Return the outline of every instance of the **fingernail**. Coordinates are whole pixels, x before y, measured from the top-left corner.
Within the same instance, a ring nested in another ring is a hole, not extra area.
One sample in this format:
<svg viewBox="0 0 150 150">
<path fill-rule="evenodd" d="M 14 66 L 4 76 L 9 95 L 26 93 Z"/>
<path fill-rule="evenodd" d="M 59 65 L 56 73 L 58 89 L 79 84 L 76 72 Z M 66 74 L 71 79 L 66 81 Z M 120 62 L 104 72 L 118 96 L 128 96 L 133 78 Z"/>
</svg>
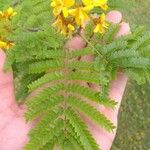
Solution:
<svg viewBox="0 0 150 150">
<path fill-rule="evenodd" d="M 116 37 L 119 37 L 125 35 L 130 34 L 131 31 L 130 28 L 129 24 L 125 22 L 123 22 L 120 24 L 120 28 L 119 32 L 118 32 Z"/>
<path fill-rule="evenodd" d="M 114 10 L 115 11 L 112 11 L 108 13 L 106 18 L 108 22 L 116 24 L 121 22 L 122 18 L 122 14 L 118 11 Z"/>
</svg>

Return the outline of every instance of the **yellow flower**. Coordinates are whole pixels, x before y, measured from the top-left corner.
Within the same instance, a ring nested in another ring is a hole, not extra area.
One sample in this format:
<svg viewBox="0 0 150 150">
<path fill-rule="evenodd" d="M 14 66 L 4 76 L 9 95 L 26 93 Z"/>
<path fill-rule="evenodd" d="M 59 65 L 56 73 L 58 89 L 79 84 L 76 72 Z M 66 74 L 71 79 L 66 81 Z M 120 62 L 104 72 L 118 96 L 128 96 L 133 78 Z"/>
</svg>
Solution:
<svg viewBox="0 0 150 150">
<path fill-rule="evenodd" d="M 105 29 L 108 28 L 108 23 L 106 21 L 106 17 L 104 13 L 99 17 L 101 18 L 96 19 L 98 18 L 94 19 L 94 21 L 96 25 L 95 29 L 94 30 L 95 34 L 96 33 L 98 32 L 102 34 L 105 33 Z"/>
<path fill-rule="evenodd" d="M 82 1 L 85 6 L 89 6 L 93 5 L 94 7 L 94 0 L 82 0 Z"/>
<path fill-rule="evenodd" d="M 95 7 L 100 7 L 104 10 L 107 10 L 108 8 L 107 1 L 109 0 L 82 0 L 82 1 L 85 6 L 89 6 L 93 5 Z"/>
<path fill-rule="evenodd" d="M 55 16 L 57 16 L 62 12 L 65 18 L 66 17 L 68 16 L 68 8 L 74 5 L 75 4 L 75 0 L 53 0 L 51 4 L 51 5 L 54 9 L 53 12 Z"/>
<path fill-rule="evenodd" d="M 6 49 L 7 47 L 7 42 L 5 42 L 1 40 L 0 41 L 0 48 L 2 49 Z"/>
<path fill-rule="evenodd" d="M 62 17 L 63 16 L 58 16 L 56 20 L 52 25 L 52 26 L 57 27 L 59 33 L 60 32 L 64 34 L 66 33 L 66 26 Z"/>
<path fill-rule="evenodd" d="M 75 20 L 78 26 L 79 25 L 84 26 L 87 20 L 88 21 L 90 19 L 89 16 L 89 14 L 88 14 L 91 9 L 92 11 L 93 7 L 94 6 L 88 6 L 84 7 L 80 6 L 75 9 L 73 9 L 69 10 L 69 12 L 74 18 L 75 16 Z"/>
<path fill-rule="evenodd" d="M 69 24 L 68 23 L 68 28 L 70 31 L 74 31 L 75 29 L 73 25 Z"/>
<path fill-rule="evenodd" d="M 8 49 L 15 45 L 14 42 L 6 42 L 1 39 L 0 40 L 0 48 L 3 49 Z"/>
<path fill-rule="evenodd" d="M 0 18 L 4 18 L 9 19 L 17 14 L 13 9 L 12 7 L 9 7 L 6 11 L 2 12 L 1 10 L 0 13 Z"/>
<path fill-rule="evenodd" d="M 75 30 L 75 27 L 73 25 L 69 24 L 68 25 L 67 27 L 68 31 L 68 36 L 71 36 L 73 31 Z"/>
<path fill-rule="evenodd" d="M 109 0 L 94 0 L 94 2 L 95 6 L 99 6 L 100 7 L 104 10 L 107 10 L 108 8 L 107 1 Z"/>
<path fill-rule="evenodd" d="M 57 27 L 59 33 L 60 31 L 60 33 L 65 35 L 68 34 L 70 36 L 75 29 L 73 25 L 68 21 L 64 20 L 63 16 L 59 15 L 56 20 L 53 24 L 54 27 Z"/>
</svg>

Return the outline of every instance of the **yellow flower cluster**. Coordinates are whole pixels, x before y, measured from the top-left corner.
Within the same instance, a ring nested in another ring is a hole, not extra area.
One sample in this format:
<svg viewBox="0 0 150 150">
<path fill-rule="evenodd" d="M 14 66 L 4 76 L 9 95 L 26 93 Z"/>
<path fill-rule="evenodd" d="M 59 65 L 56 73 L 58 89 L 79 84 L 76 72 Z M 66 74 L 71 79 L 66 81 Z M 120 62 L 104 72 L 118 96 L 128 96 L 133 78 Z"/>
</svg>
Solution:
<svg viewBox="0 0 150 150">
<path fill-rule="evenodd" d="M 12 7 L 9 7 L 6 11 L 2 12 L 1 10 L 0 13 L 0 21 L 1 21 L 4 20 L 2 21 L 7 20 L 11 20 L 11 18 L 17 14 L 13 9 Z M 3 49 L 8 49 L 12 47 L 13 45 L 14 47 L 14 42 L 3 40 L 5 39 L 1 36 L 3 35 L 0 35 L 0 48 Z"/>
<path fill-rule="evenodd" d="M 78 2 L 77 2 L 74 0 L 53 0 L 51 3 L 51 7 L 53 7 L 53 13 L 55 17 L 56 18 L 54 24 L 53 22 L 53 26 L 57 27 L 58 31 L 66 35 L 70 35 L 77 29 L 81 27 L 85 27 L 86 23 L 91 20 L 95 25 L 95 27 L 94 32 L 98 32 L 102 34 L 105 32 L 105 28 L 109 27 L 106 21 L 106 17 L 104 13 L 102 13 L 99 17 L 95 18 L 93 18 L 91 13 L 90 13 L 95 7 L 104 10 L 102 11 L 106 11 L 108 9 L 107 0 L 78 0 Z"/>
</svg>

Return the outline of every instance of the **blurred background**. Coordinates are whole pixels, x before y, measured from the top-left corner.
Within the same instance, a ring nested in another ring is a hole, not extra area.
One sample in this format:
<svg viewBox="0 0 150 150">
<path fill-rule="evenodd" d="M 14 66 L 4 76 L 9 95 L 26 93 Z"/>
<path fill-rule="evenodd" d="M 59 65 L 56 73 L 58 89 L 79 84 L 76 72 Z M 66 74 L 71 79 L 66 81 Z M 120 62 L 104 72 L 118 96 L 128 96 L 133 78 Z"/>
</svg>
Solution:
<svg viewBox="0 0 150 150">
<path fill-rule="evenodd" d="M 134 82 L 130 80 L 128 83 L 122 104 L 121 106 L 119 118 L 119 126 L 116 138 L 113 145 L 112 150 L 150 150 L 150 85 L 146 84 L 141 86 L 138 85 Z M 131 26 L 133 24 L 138 24 L 146 26 L 148 29 L 150 26 L 150 0 L 124 0 L 126 5 L 129 3 L 133 4 L 126 10 L 120 10 L 123 12 L 124 18 L 125 21 L 130 22 Z"/>
</svg>

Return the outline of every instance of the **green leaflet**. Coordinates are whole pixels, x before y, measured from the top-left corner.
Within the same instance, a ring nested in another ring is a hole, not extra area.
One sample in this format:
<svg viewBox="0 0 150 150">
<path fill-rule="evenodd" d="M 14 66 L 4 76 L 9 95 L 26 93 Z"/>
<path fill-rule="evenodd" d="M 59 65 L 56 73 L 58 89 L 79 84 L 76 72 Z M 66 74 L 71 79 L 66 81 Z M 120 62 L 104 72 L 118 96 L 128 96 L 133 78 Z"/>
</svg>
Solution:
<svg viewBox="0 0 150 150">
<path fill-rule="evenodd" d="M 50 71 L 53 70 L 51 71 L 62 69 L 64 66 L 64 62 L 59 60 L 48 60 L 44 61 L 44 60 L 40 62 L 36 62 L 30 65 L 29 68 L 29 73 L 33 74 L 38 73 L 44 72 L 48 70 Z"/>
<path fill-rule="evenodd" d="M 79 137 L 81 142 L 84 147 L 84 149 L 90 150 L 94 149 L 92 150 L 97 150 L 99 149 L 97 144 L 96 144 L 94 139 L 93 139 L 91 135 L 88 131 L 87 127 L 74 112 L 75 111 L 73 111 L 70 109 L 68 109 L 66 113 L 67 118 L 68 118 L 71 125 L 73 126 L 76 133 Z"/>
<path fill-rule="evenodd" d="M 149 45 L 150 41 L 150 33 L 148 32 L 143 35 L 145 36 L 140 37 L 134 45 L 133 43 L 133 48 L 136 49 L 144 48 L 145 47 Z"/>
<path fill-rule="evenodd" d="M 79 94 L 82 96 L 86 98 L 88 98 L 88 100 L 101 104 L 107 107 L 111 107 L 111 108 L 115 107 L 116 103 L 115 101 L 111 100 L 107 100 L 105 101 L 100 98 L 99 94 L 100 93 L 93 90 L 90 89 L 90 88 L 82 86 L 78 84 L 69 84 L 68 87 L 67 91 L 70 92 L 72 93 L 70 94 L 76 94 L 74 95 Z"/>
<path fill-rule="evenodd" d="M 88 47 L 86 48 L 82 48 L 78 50 L 72 51 L 67 52 L 68 57 L 70 58 L 74 58 L 83 56 L 87 55 L 91 55 L 95 54 L 94 50 L 92 48 Z"/>
<path fill-rule="evenodd" d="M 31 120 L 35 118 L 39 115 L 40 115 L 45 112 L 49 109 L 51 108 L 51 109 L 63 102 L 63 98 L 62 96 L 58 96 L 56 97 L 52 97 L 48 99 L 47 99 L 41 103 L 40 104 L 36 104 L 35 102 L 34 108 L 29 106 L 31 104 L 27 105 L 28 107 L 28 111 L 29 112 L 25 113 L 25 116 L 27 120 Z"/>
<path fill-rule="evenodd" d="M 122 49 L 124 50 L 117 51 L 113 53 L 109 56 L 110 62 L 114 60 L 115 59 L 129 58 L 132 57 L 138 57 L 139 56 L 138 52 L 133 49 L 132 50 L 130 49 L 124 49 L 126 50 Z"/>
<path fill-rule="evenodd" d="M 27 101 L 26 100 L 26 105 L 28 105 L 28 107 L 34 109 L 36 107 L 35 104 L 36 102 L 36 105 L 39 105 L 43 103 L 43 101 L 46 101 L 46 99 L 51 97 L 51 96 L 56 94 L 62 90 L 64 90 L 64 85 L 62 84 L 56 84 L 55 86 L 49 87 L 43 90 L 38 94 L 34 97 Z"/>
<path fill-rule="evenodd" d="M 126 58 L 114 61 L 111 62 L 113 63 L 117 66 L 119 66 L 123 68 L 137 68 L 146 69 L 150 69 L 150 59 L 148 58 L 141 58 L 143 57 L 140 58 L 136 57 L 138 58 L 134 57 L 136 58 Z"/>
<path fill-rule="evenodd" d="M 75 98 L 72 96 L 71 95 L 68 99 L 69 106 L 70 105 L 74 107 L 72 108 L 75 108 L 82 112 L 92 120 L 104 128 L 105 128 L 109 131 L 112 131 L 110 130 L 114 129 L 114 125 L 107 119 L 106 118 L 104 115 L 99 112 L 94 108 L 92 106 L 85 102 L 80 100 L 80 99 Z"/>
<path fill-rule="evenodd" d="M 62 127 L 63 129 L 63 121 L 60 119 L 57 120 L 46 129 L 42 131 L 42 132 L 37 135 L 39 136 L 33 136 L 30 141 L 25 147 L 24 149 L 27 150 L 38 150 L 42 148 L 44 146 L 51 141 L 52 141 L 55 136 L 60 134 L 61 132 Z"/>
<path fill-rule="evenodd" d="M 50 142 L 48 143 L 39 150 L 50 150 L 54 149 L 54 145 L 55 146 L 53 142 Z"/>
<path fill-rule="evenodd" d="M 51 81 L 63 79 L 64 77 L 63 72 L 51 72 L 53 73 L 48 73 L 43 76 L 37 80 L 33 82 L 28 86 L 30 91 L 32 91 L 41 86 Z"/>
<path fill-rule="evenodd" d="M 68 67 L 73 69 L 76 68 L 79 70 L 84 70 L 93 71 L 94 69 L 94 64 L 90 62 L 78 61 L 74 61 L 68 65 Z"/>
<path fill-rule="evenodd" d="M 49 125 L 55 121 L 55 119 L 56 121 L 58 117 L 63 114 L 63 109 L 58 107 L 59 108 L 56 108 L 53 112 L 50 108 L 40 121 L 38 125 L 31 131 L 29 135 L 32 136 L 38 136 L 39 132 L 41 132 L 47 128 L 49 128 Z"/>
<path fill-rule="evenodd" d="M 69 80 L 76 80 L 81 81 L 94 83 L 98 84 L 99 82 L 99 77 L 98 79 L 99 75 L 98 73 L 85 72 L 87 71 L 83 72 L 79 72 L 81 71 L 77 72 L 79 71 L 75 72 L 71 72 L 73 73 L 69 74 L 69 78 L 68 76 Z"/>
<path fill-rule="evenodd" d="M 42 76 L 44 74 L 31 75 L 25 74 L 27 75 L 22 75 L 24 76 L 20 77 L 19 82 L 20 83 L 17 88 L 16 97 L 17 101 L 20 102 L 24 100 L 29 93 L 28 90 L 28 85 L 32 82 L 36 80 Z"/>
<path fill-rule="evenodd" d="M 68 135 L 68 139 L 73 146 L 75 150 L 83 150 L 82 144 L 81 146 L 80 143 L 78 143 L 76 139 L 75 139 L 73 135 L 72 137 L 69 133 Z"/>
<path fill-rule="evenodd" d="M 127 42 L 125 41 L 117 41 L 113 42 L 105 46 L 101 49 L 101 53 L 102 52 L 104 56 L 108 56 L 113 53 L 120 50 L 124 50 L 127 46 Z"/>
<path fill-rule="evenodd" d="M 113 41 L 116 35 L 119 30 L 119 26 L 118 25 L 114 25 L 110 28 L 107 28 L 109 29 L 105 32 L 107 32 L 104 36 L 103 38 L 105 42 L 109 43 Z"/>
<path fill-rule="evenodd" d="M 33 1 L 27 0 L 25 1 L 19 1 L 15 7 L 17 14 L 12 23 L 15 29 L 12 40 L 16 41 L 16 45 L 6 53 L 8 55 L 5 69 L 13 69 L 15 78 L 17 79 L 17 97 L 20 102 L 24 100 L 27 107 L 27 111 L 25 115 L 27 121 L 32 121 L 38 118 L 38 121 L 34 128 L 29 132 L 29 141 L 24 150 L 51 150 L 57 147 L 61 150 L 99 150 L 100 146 L 96 142 L 89 131 L 85 121 L 83 121 L 78 112 L 82 113 L 88 117 L 93 122 L 106 129 L 106 132 L 114 130 L 114 125 L 102 114 L 95 109 L 91 104 L 92 101 L 97 105 L 102 105 L 113 109 L 117 103 L 109 98 L 109 86 L 112 80 L 117 78 L 117 72 L 121 69 L 130 77 L 140 83 L 150 82 L 150 32 L 146 31 L 141 27 L 133 29 L 132 34 L 116 39 L 114 39 L 119 28 L 119 25 L 111 25 L 104 35 L 96 34 L 92 37 L 92 32 L 93 26 L 92 24 L 87 27 L 85 32 L 86 36 L 84 39 L 87 47 L 75 50 L 69 50 L 64 46 L 66 42 L 65 37 L 56 33 L 55 29 L 51 25 L 53 21 L 52 11 L 49 7 L 50 1 L 46 0 L 43 1 L 39 0 Z M 90 56 L 88 55 L 96 57 L 92 62 L 83 60 L 79 61 L 82 56 Z M 100 93 L 89 87 L 92 83 L 101 88 Z M 116 8 L 118 0 L 110 0 L 109 3 Z M 36 90 L 36 95 L 28 99 L 28 94 Z M 6 1 L 0 0 L 3 7 Z"/>
<path fill-rule="evenodd" d="M 79 138 L 78 133 L 76 133 L 73 126 L 71 126 L 73 125 L 68 122 L 67 125 L 67 130 L 68 128 L 67 132 L 68 131 L 67 137 L 68 135 L 68 140 L 70 140 L 70 141 L 74 146 L 75 147 L 78 149 L 83 150 L 84 150 L 84 147 Z"/>
</svg>

